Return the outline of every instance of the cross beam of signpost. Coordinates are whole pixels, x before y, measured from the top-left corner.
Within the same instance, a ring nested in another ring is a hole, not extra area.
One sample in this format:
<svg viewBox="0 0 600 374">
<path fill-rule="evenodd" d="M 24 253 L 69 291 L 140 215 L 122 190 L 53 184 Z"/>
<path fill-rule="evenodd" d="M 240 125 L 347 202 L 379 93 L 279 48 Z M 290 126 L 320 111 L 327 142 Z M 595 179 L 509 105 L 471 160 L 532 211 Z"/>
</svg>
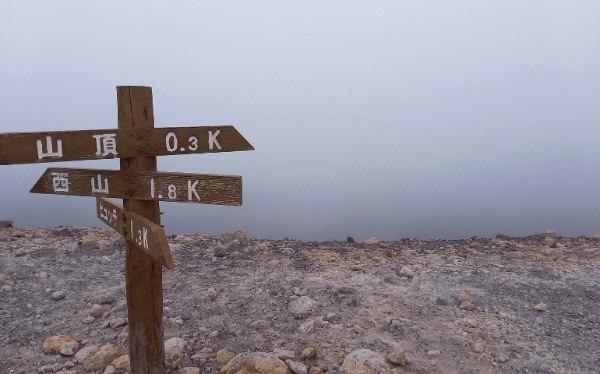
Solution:
<svg viewBox="0 0 600 374">
<path fill-rule="evenodd" d="M 55 168 L 48 168 L 30 191 L 34 193 L 96 197 L 96 209 L 98 218 L 126 238 L 126 288 L 129 328 L 129 351 L 132 373 L 161 374 L 166 373 L 164 347 L 162 265 L 172 270 L 175 266 L 160 219 L 159 201 L 182 202 L 238 206 L 242 204 L 242 178 L 235 176 L 157 172 L 156 167 L 156 156 L 186 154 L 244 151 L 254 149 L 233 126 L 207 126 L 155 128 L 151 87 L 123 86 L 117 88 L 118 114 L 118 129 L 37 132 L 31 133 L 0 133 L 0 165 L 120 158 L 120 170 L 106 170 Z M 123 198 L 123 207 L 111 201 L 108 197 Z"/>
</svg>

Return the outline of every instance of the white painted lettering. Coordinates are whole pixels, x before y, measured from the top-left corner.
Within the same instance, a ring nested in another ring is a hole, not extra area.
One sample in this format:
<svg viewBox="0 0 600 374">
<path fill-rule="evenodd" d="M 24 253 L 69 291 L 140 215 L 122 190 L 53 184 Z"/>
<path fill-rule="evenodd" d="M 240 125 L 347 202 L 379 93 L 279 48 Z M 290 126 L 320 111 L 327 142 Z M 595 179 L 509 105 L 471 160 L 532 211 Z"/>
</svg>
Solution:
<svg viewBox="0 0 600 374">
<path fill-rule="evenodd" d="M 56 147 L 57 149 L 55 153 L 52 142 L 52 138 L 50 136 L 46 136 L 46 150 L 44 153 L 42 142 L 41 140 L 37 140 L 36 143 L 37 147 L 38 159 L 42 159 L 48 157 L 60 158 L 63 156 L 62 149 L 62 142 L 60 139 L 56 141 Z"/>
<path fill-rule="evenodd" d="M 150 180 L 150 197 L 153 198 L 154 198 L 155 194 L 155 187 L 154 180 L 152 177 Z"/>
<path fill-rule="evenodd" d="M 105 222 L 111 226 L 116 227 L 117 218 L 117 211 L 113 207 L 112 211 L 100 204 L 99 206 L 100 214 L 100 218 L 104 220 Z"/>
<path fill-rule="evenodd" d="M 174 185 L 169 185 L 168 188 L 168 197 L 171 199 L 175 199 L 177 196 L 176 190 L 176 186 Z"/>
<path fill-rule="evenodd" d="M 116 209 L 113 209 L 112 214 L 113 223 L 116 224 L 117 220 L 117 213 Z M 115 226 L 114 224 L 113 226 Z"/>
<path fill-rule="evenodd" d="M 192 185 L 192 180 L 188 180 L 188 200 L 191 201 L 192 201 L 192 197 L 195 197 L 199 202 L 200 200 L 200 198 L 196 190 L 196 186 L 198 185 L 199 181 L 196 180 Z"/>
<path fill-rule="evenodd" d="M 99 207 L 100 209 L 100 214 L 101 218 L 107 222 L 107 223 L 109 222 L 108 213 L 107 209 L 106 209 L 101 203 Z"/>
<path fill-rule="evenodd" d="M 117 155 L 116 144 L 116 134 L 101 134 L 92 136 L 96 139 L 96 144 L 97 148 L 96 155 L 99 156 L 106 156 L 110 154 Z"/>
<path fill-rule="evenodd" d="M 69 174 L 64 172 L 53 172 L 51 173 L 52 177 L 53 188 L 54 192 L 69 192 Z"/>
<path fill-rule="evenodd" d="M 220 151 L 222 148 L 217 139 L 217 137 L 220 133 L 220 130 L 218 130 L 213 134 L 212 130 L 208 132 L 208 137 L 209 149 L 212 151 L 215 145 Z"/>
<path fill-rule="evenodd" d="M 91 187 L 92 193 L 104 194 L 108 194 L 109 193 L 108 184 L 108 178 L 104 178 L 104 186 L 102 183 L 102 178 L 101 173 L 97 175 L 98 186 L 96 186 L 95 179 L 91 177 Z"/>
<path fill-rule="evenodd" d="M 143 243 L 142 243 L 144 248 L 148 249 L 149 248 L 148 241 L 148 231 L 146 227 L 143 227 L 142 230 L 143 230 L 142 235 L 143 239 Z"/>
</svg>

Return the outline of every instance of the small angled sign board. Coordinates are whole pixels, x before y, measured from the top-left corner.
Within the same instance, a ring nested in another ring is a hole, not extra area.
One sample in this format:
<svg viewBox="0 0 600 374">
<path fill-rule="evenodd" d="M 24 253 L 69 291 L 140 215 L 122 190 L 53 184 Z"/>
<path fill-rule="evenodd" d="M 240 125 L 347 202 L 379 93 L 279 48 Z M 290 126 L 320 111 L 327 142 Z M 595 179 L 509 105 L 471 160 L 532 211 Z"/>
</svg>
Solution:
<svg viewBox="0 0 600 374">
<path fill-rule="evenodd" d="M 28 133 L 8 133 L 0 134 L 0 165 L 55 162 L 119 158 L 148 157 L 171 155 L 227 152 L 253 150 L 253 146 L 232 126 L 200 126 L 192 127 L 145 128 L 133 130 L 119 129 L 63 131 L 40 132 Z"/>
<path fill-rule="evenodd" d="M 146 253 L 169 269 L 174 269 L 175 266 L 166 236 L 163 228 L 138 214 L 124 211 L 123 207 L 105 198 L 96 197 L 97 217 L 106 224 L 114 229 L 128 241 Z"/>
<path fill-rule="evenodd" d="M 62 168 L 48 168 L 36 183 L 30 192 L 34 193 L 85 196 L 108 197 L 126 199 L 196 203 L 218 205 L 240 206 L 242 202 L 242 178 L 238 176 L 230 176 L 184 173 L 162 172 L 147 171 L 143 172 L 129 172 L 117 170 L 105 170 Z"/>
</svg>

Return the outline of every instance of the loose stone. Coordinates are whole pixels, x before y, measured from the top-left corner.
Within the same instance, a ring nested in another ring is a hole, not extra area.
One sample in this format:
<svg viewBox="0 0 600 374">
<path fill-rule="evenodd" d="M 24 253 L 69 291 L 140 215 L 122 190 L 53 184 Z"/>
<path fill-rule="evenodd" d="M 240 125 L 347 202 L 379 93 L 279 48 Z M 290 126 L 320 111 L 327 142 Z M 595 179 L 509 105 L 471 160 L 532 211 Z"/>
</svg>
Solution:
<svg viewBox="0 0 600 374">
<path fill-rule="evenodd" d="M 63 291 L 55 291 L 51 296 L 51 297 L 54 301 L 58 301 L 64 299 L 65 299 L 66 295 L 67 294 Z"/>
<path fill-rule="evenodd" d="M 304 349 L 302 353 L 301 358 L 303 360 L 313 359 L 317 357 L 317 351 L 315 348 L 311 347 L 308 347 Z"/>
<path fill-rule="evenodd" d="M 535 305 L 534 309 L 538 311 L 545 312 L 548 310 L 548 305 L 544 303 L 540 303 L 536 305 Z"/>
<path fill-rule="evenodd" d="M 297 374 L 307 374 L 307 369 L 305 365 L 299 362 L 293 361 L 289 359 L 288 358 L 285 362 L 292 372 L 292 373 Z"/>
<path fill-rule="evenodd" d="M 472 302 L 468 301 L 464 301 L 464 302 L 460 304 L 459 308 L 468 311 L 473 311 L 475 308 L 474 304 Z"/>
<path fill-rule="evenodd" d="M 410 361 L 407 356 L 405 352 L 398 350 L 396 351 L 390 352 L 386 357 L 387 361 L 395 365 L 401 366 L 405 366 L 410 363 Z"/>
<path fill-rule="evenodd" d="M 389 368 L 384 359 L 376 352 L 366 349 L 358 349 L 347 355 L 344 360 L 341 368 L 348 374 L 378 373 L 386 372 Z"/>
<path fill-rule="evenodd" d="M 252 352 L 250 353 L 246 353 L 238 354 L 219 370 L 221 374 L 255 373 L 257 373 L 257 368 L 260 368 L 258 372 L 273 374 L 288 374 L 288 366 L 273 354 L 261 352 Z"/>
</svg>

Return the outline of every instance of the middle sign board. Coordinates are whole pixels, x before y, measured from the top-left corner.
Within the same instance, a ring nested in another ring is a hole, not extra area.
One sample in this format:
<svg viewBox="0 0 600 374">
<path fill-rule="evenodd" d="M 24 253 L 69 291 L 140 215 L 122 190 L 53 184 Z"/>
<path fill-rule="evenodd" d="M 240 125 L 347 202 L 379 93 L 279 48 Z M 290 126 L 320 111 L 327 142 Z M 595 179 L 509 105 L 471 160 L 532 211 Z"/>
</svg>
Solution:
<svg viewBox="0 0 600 374">
<path fill-rule="evenodd" d="M 82 196 L 111 197 L 115 198 L 145 200 L 156 200 L 174 202 L 187 202 L 216 205 L 240 206 L 242 202 L 242 178 L 238 176 L 164 172 L 130 172 L 114 170 L 77 169 L 71 168 L 48 168 L 36 183 L 30 192 L 35 193 Z"/>
</svg>

